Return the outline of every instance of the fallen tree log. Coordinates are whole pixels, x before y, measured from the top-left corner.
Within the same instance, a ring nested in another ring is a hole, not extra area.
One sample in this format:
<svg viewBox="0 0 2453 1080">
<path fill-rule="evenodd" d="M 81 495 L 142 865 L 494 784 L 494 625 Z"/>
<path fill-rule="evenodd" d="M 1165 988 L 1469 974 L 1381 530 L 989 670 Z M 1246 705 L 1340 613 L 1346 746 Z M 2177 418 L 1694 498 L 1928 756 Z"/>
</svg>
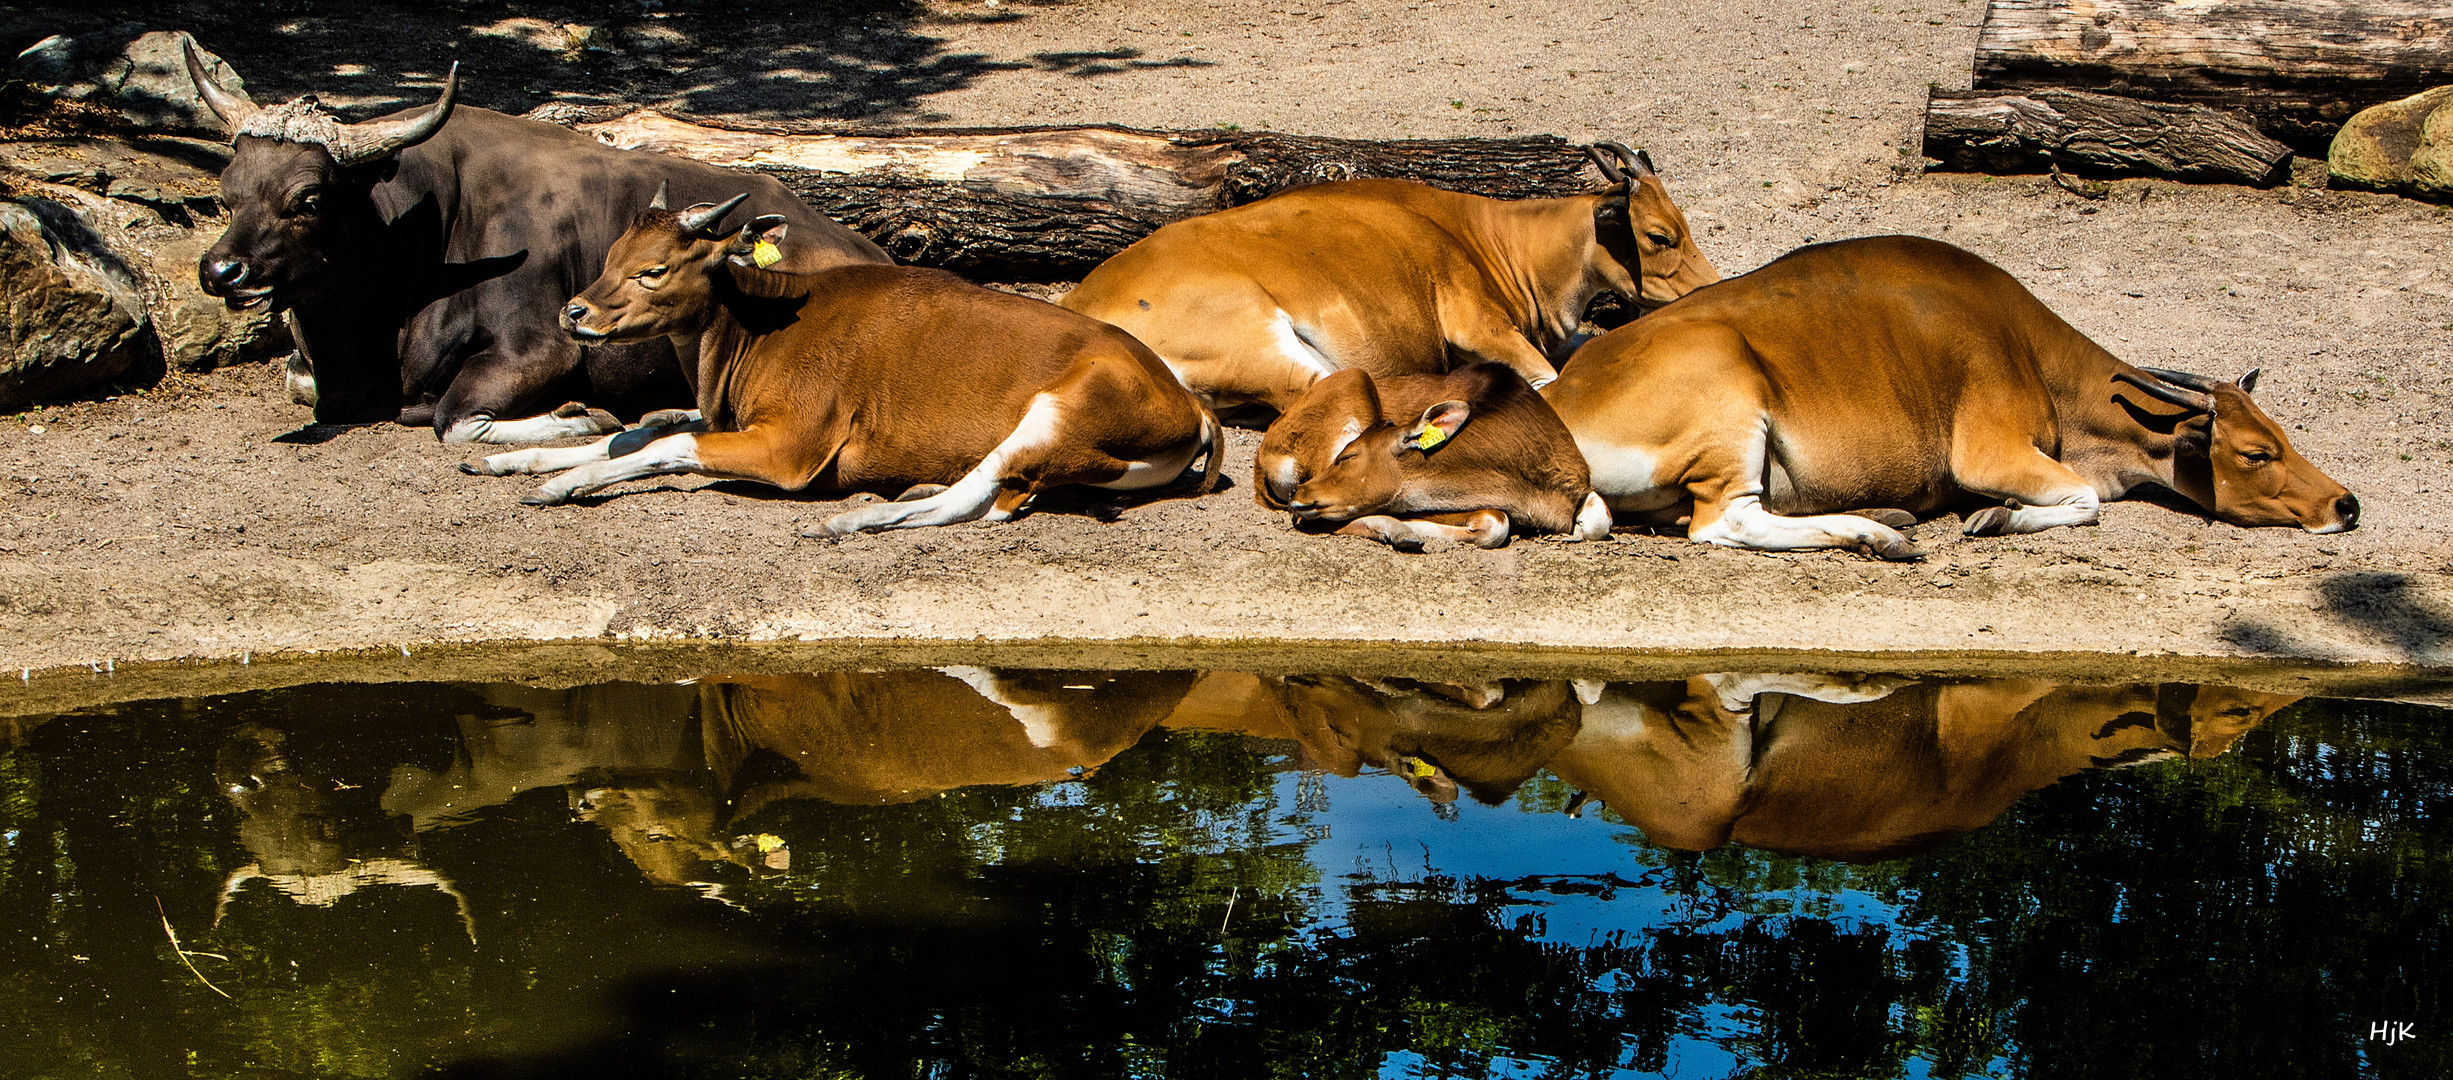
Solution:
<svg viewBox="0 0 2453 1080">
<path fill-rule="evenodd" d="M 2453 81 L 2453 9 L 2440 0 L 1992 0 L 1977 44 L 1974 89 L 2000 91 L 2057 88 L 2243 110 L 2266 132 L 2303 153 L 2321 157 L 2334 130 L 2356 111 Z"/>
<path fill-rule="evenodd" d="M 571 126 L 612 146 L 658 151 L 772 175 L 820 211 L 870 237 L 902 263 L 950 268 L 978 277 L 1032 280 L 1072 279 L 1168 222 L 1239 205 L 1302 183 L 1365 177 L 1406 179 L 1499 198 L 1558 196 L 1596 190 L 1602 183 L 1577 146 L 1555 137 L 1397 141 L 1350 140 L 1222 130 L 1173 133 L 1110 127 L 990 129 L 829 129 L 816 125 L 761 125 L 730 118 L 680 118 L 650 110 L 546 108 L 530 115 Z"/>
<path fill-rule="evenodd" d="M 2058 169 L 2096 175 L 2152 175 L 2192 181 L 2272 186 L 2288 181 L 2292 148 L 2265 136 L 2237 115 L 2199 106 L 2149 102 L 2064 90 L 2044 89 L 2018 94 L 1934 91 L 1929 99 L 1923 153 L 1955 170 L 2003 173 Z"/>
</svg>

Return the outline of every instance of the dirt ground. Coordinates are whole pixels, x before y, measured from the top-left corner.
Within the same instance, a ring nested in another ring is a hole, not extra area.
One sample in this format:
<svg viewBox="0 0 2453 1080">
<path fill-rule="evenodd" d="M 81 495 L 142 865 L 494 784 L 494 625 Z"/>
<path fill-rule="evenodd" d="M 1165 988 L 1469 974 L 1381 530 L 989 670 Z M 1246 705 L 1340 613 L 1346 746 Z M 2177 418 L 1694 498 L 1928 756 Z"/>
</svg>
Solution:
<svg viewBox="0 0 2453 1080">
<path fill-rule="evenodd" d="M 305 439 L 274 367 L 245 366 L 0 421 L 0 667 L 42 672 L 91 665 L 509 639 L 1372 641 L 1544 644 L 1592 650 L 2074 651 L 2442 665 L 2453 662 L 2453 434 L 2444 424 L 2453 347 L 2453 211 L 2386 196 L 2322 190 L 2322 164 L 2303 162 L 2298 185 L 2273 191 L 2126 180 L 2089 202 L 2038 179 L 1925 174 L 1915 148 L 1927 85 L 1966 86 L 1982 0 L 1731 4 L 1708 0 L 1562 5 L 1472 2 L 1100 0 L 860 9 L 810 19 L 760 4 L 747 19 L 684 3 L 643 4 L 607 21 L 603 5 L 365 5 L 335 17 L 324 4 L 155 4 L 73 10 L 0 1 L 5 46 L 125 18 L 195 30 L 269 99 L 305 92 L 370 107 L 424 98 L 441 57 L 463 58 L 472 103 L 519 111 L 549 99 L 673 101 L 698 111 L 974 125 L 1113 122 L 1145 127 L 1237 126 L 1359 138 L 1549 132 L 1647 147 L 1723 272 L 1737 274 L 1804 242 L 1898 231 L 1944 238 L 1993 259 L 2126 360 L 2229 377 L 2262 367 L 2260 398 L 2305 454 L 2362 497 L 2361 528 L 2337 537 L 2237 528 L 2150 502 L 2112 505 L 2101 526 L 2004 539 L 1963 539 L 1949 517 L 1913 529 L 1926 561 L 1889 565 L 1839 553 L 1752 555 L 1651 535 L 1405 556 L 1361 540 L 1299 536 L 1252 503 L 1247 480 L 1256 433 L 1237 432 L 1227 464 L 1236 486 L 1207 496 L 1054 508 L 1017 521 L 828 540 L 799 536 L 842 504 L 693 479 L 633 484 L 580 506 L 521 507 L 530 479 L 465 477 L 452 466 L 483 451 L 439 445 L 427 430 L 376 426 Z"/>
</svg>

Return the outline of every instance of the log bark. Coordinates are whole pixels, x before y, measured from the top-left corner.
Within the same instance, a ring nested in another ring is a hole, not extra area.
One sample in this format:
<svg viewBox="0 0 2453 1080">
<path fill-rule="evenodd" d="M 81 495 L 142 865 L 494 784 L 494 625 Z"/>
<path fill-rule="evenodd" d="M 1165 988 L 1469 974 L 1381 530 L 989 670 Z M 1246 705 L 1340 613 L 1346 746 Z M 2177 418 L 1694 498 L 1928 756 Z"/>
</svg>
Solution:
<svg viewBox="0 0 2453 1080">
<path fill-rule="evenodd" d="M 2149 102 L 2063 90 L 2043 89 L 2020 94 L 1932 92 L 1926 117 L 1923 153 L 1956 170 L 2001 173 L 2060 169 L 2094 175 L 2152 175 L 2192 181 L 2273 186 L 2288 181 L 2291 147 L 2265 136 L 2237 115 L 2200 106 Z"/>
<path fill-rule="evenodd" d="M 1406 179 L 1498 198 L 1561 196 L 1596 190 L 1604 183 L 1575 145 L 1552 136 L 1382 142 L 1229 131 L 1163 132 L 1111 127 L 987 129 L 833 129 L 818 125 L 765 125 L 724 118 L 685 118 L 652 111 L 564 109 L 533 112 L 619 147 L 652 150 L 772 175 L 820 211 L 870 237 L 902 263 L 949 268 L 977 277 L 1029 280 L 1073 279 L 1166 223 L 1256 200 L 1288 187 L 1328 180 L 1370 177 Z"/>
<path fill-rule="evenodd" d="M 2356 111 L 2453 81 L 2453 7 L 2440 0 L 1992 0 L 1977 44 L 1974 89 L 2000 91 L 2058 88 L 2244 110 L 2264 132 L 2307 154 L 2321 157 L 2334 130 Z"/>
</svg>

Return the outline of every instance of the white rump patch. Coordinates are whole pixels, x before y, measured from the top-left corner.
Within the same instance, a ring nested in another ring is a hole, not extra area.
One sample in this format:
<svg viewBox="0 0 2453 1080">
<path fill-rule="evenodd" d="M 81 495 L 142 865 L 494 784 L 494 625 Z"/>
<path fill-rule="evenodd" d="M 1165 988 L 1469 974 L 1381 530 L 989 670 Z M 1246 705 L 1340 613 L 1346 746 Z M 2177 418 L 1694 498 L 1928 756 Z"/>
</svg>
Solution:
<svg viewBox="0 0 2453 1080">
<path fill-rule="evenodd" d="M 1338 370 L 1338 364 L 1313 346 L 1289 314 L 1281 309 L 1274 311 L 1269 327 L 1273 343 L 1287 359 L 1319 376 L 1325 376 Z"/>
</svg>

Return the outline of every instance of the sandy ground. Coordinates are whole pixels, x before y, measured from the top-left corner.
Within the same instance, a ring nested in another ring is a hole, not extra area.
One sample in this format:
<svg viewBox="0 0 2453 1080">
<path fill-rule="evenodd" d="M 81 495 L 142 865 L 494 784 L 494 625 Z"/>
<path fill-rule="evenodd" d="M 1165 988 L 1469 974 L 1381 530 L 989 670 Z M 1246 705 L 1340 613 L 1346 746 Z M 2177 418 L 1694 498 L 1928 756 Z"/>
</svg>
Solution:
<svg viewBox="0 0 2453 1080">
<path fill-rule="evenodd" d="M 1249 498 L 1252 432 L 1237 433 L 1228 462 L 1236 487 L 1207 496 L 1055 508 L 1003 526 L 969 525 L 830 541 L 798 535 L 842 505 L 698 479 L 634 484 L 583 505 L 537 510 L 516 503 L 532 481 L 465 477 L 452 467 L 481 451 L 437 444 L 428 431 L 376 426 L 303 442 L 276 370 L 258 366 L 179 378 L 148 392 L 36 411 L 0 423 L 0 667 L 42 671 L 88 665 L 506 640 L 724 638 L 932 642 L 1079 639 L 1184 642 L 1361 640 L 1556 645 L 1591 650 L 2041 651 L 2453 664 L 2453 433 L 2444 428 L 2453 330 L 2453 211 L 2383 196 L 2321 190 L 2321 165 L 2282 191 L 2119 181 L 2108 199 L 2086 202 L 2037 179 L 1923 175 L 1915 147 L 1926 85 L 1966 86 L 1982 3 L 1832 4 L 1171 3 L 1134 1 L 1049 6 L 946 4 L 927 17 L 858 19 L 798 40 L 770 26 L 755 48 L 562 54 L 518 41 L 483 4 L 361 17 L 402 21 L 341 34 L 310 17 L 225 47 L 259 93 L 378 102 L 345 67 L 373 40 L 397 41 L 373 77 L 413 76 L 430 55 L 483 55 L 517 75 L 472 68 L 473 101 L 521 110 L 553 95 L 677 100 L 694 108 L 958 124 L 1114 122 L 1154 128 L 1227 124 L 1357 138 L 1551 132 L 1570 139 L 1621 138 L 1650 151 L 1723 272 L 1739 273 L 1806 241 L 1900 231 L 1945 238 L 1993 259 L 2126 360 L 2228 377 L 2263 367 L 2260 399 L 2309 457 L 2361 495 L 2362 527 L 2338 537 L 2234 528 L 2154 503 L 2113 505 L 2100 527 L 1970 541 L 1946 518 L 1914 529 L 1927 561 L 1890 565 L 1834 553 L 1768 555 L 1711 549 L 1661 535 L 1406 555 L 1360 540 L 1298 536 Z M 690 20 L 625 23 L 615 43 Z"/>
</svg>

